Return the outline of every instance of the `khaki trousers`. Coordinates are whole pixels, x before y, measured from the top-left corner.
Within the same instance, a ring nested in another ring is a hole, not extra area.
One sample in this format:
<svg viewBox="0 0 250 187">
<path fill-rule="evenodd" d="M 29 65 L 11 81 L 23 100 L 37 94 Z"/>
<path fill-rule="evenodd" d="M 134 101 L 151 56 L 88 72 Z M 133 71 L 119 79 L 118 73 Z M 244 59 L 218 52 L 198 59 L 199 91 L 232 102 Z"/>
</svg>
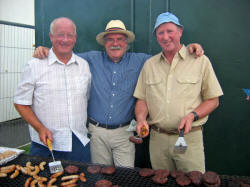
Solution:
<svg viewBox="0 0 250 187">
<path fill-rule="evenodd" d="M 135 145 L 131 142 L 130 142 L 128 137 L 133 136 L 133 132 L 125 131 L 129 127 L 127 126 L 122 127 L 115 129 L 108 129 L 100 127 L 98 127 L 90 123 L 89 124 L 89 133 L 91 134 L 90 143 L 91 157 L 92 163 L 95 163 L 109 165 L 113 165 L 123 167 L 134 167 L 135 153 Z"/>
<path fill-rule="evenodd" d="M 203 173 L 205 172 L 205 159 L 204 152 L 203 139 L 202 130 L 195 131 L 189 133 L 184 137 L 187 144 L 187 149 L 185 154 L 177 154 L 173 153 L 174 146 L 177 140 L 178 135 L 168 135 L 163 133 L 159 133 L 151 129 L 150 136 L 150 155 L 152 167 L 154 169 L 167 169 L 171 171 L 174 170 L 183 170 L 184 172 L 188 172 L 197 170 Z"/>
</svg>

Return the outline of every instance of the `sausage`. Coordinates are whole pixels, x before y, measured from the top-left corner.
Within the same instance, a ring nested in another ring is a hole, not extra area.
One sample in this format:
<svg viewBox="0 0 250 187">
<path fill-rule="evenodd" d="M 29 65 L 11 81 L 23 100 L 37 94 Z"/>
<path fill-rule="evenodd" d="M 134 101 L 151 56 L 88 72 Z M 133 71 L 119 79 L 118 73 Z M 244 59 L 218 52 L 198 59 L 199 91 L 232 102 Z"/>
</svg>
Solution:
<svg viewBox="0 0 250 187">
<path fill-rule="evenodd" d="M 38 181 L 38 186 L 41 187 L 46 187 L 46 185 L 42 183 L 45 181 Z"/>
<path fill-rule="evenodd" d="M 136 144 L 142 144 L 143 142 L 142 138 L 138 136 L 131 136 L 129 137 L 129 141 L 130 141 Z"/>
<path fill-rule="evenodd" d="M 36 167 L 32 166 L 30 161 L 26 163 L 26 167 L 31 169 L 32 170 L 36 169 L 34 168 Z"/>
<path fill-rule="evenodd" d="M 76 183 L 78 180 L 78 178 L 74 178 L 68 181 L 64 182 L 63 183 L 62 181 L 61 186 L 67 186 L 67 185 Z"/>
<path fill-rule="evenodd" d="M 0 173 L 0 178 L 5 177 L 7 177 L 7 174 L 5 173 Z"/>
<path fill-rule="evenodd" d="M 48 187 L 52 187 L 52 184 L 56 182 L 57 179 L 55 178 L 51 178 L 48 183 L 47 186 Z"/>
<path fill-rule="evenodd" d="M 36 183 L 37 183 L 39 182 L 35 179 L 30 183 L 30 187 L 36 187 Z"/>
<path fill-rule="evenodd" d="M 32 177 L 34 178 L 38 181 L 41 181 L 44 182 L 49 180 L 45 177 L 43 177 L 35 175 Z"/>
<path fill-rule="evenodd" d="M 32 179 L 32 177 L 29 177 L 26 181 L 24 187 L 29 187 L 30 183 Z"/>
<path fill-rule="evenodd" d="M 35 170 L 29 173 L 31 176 L 37 175 L 40 171 L 40 169 L 38 165 L 36 165 L 35 168 Z"/>
<path fill-rule="evenodd" d="M 84 172 L 80 173 L 79 177 L 82 182 L 86 182 L 86 178 L 84 173 L 82 173 Z"/>
<path fill-rule="evenodd" d="M 1 173 L 6 173 L 7 174 L 14 171 L 16 167 L 14 164 L 13 165 L 5 166 L 6 167 L 1 167 L 0 172 Z"/>
<path fill-rule="evenodd" d="M 28 173 L 28 172 L 26 168 L 21 166 L 20 169 L 23 174 L 27 175 Z"/>
<path fill-rule="evenodd" d="M 62 171 L 55 173 L 50 177 L 52 178 L 56 178 L 62 175 L 63 175 L 64 172 Z"/>
<path fill-rule="evenodd" d="M 70 176 L 65 176 L 60 179 L 63 181 L 71 179 L 78 179 L 79 177 L 79 175 L 68 175 Z"/>
<path fill-rule="evenodd" d="M 19 174 L 19 170 L 17 168 L 15 171 L 10 177 L 12 179 L 16 178 Z"/>
<path fill-rule="evenodd" d="M 46 166 L 46 162 L 44 161 L 40 163 L 39 166 L 39 167 L 42 172 L 44 169 L 45 164 Z"/>
</svg>

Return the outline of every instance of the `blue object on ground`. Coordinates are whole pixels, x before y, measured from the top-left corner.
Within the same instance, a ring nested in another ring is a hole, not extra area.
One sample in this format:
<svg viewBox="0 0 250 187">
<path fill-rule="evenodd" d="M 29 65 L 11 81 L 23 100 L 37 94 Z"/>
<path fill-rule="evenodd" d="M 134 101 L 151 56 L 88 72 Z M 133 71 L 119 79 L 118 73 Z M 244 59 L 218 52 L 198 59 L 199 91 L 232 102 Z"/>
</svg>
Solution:
<svg viewBox="0 0 250 187">
<path fill-rule="evenodd" d="M 249 97 L 250 95 L 250 89 L 247 89 L 243 88 L 243 90 Z"/>
</svg>

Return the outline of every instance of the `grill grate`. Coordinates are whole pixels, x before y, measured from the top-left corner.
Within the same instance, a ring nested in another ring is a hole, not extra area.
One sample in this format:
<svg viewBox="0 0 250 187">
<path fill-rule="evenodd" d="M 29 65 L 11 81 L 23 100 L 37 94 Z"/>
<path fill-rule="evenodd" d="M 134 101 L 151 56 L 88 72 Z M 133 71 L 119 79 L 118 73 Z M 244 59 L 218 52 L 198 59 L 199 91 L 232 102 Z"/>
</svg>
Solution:
<svg viewBox="0 0 250 187">
<path fill-rule="evenodd" d="M 176 187 L 178 186 L 175 181 L 175 179 L 169 176 L 166 184 L 162 185 L 158 185 L 152 182 L 151 177 L 142 177 L 138 175 L 139 168 L 133 168 L 135 169 L 117 167 L 116 172 L 112 175 L 95 174 L 91 174 L 87 172 L 87 167 L 92 164 L 89 164 L 69 161 L 61 161 L 64 168 L 68 165 L 74 165 L 80 168 L 78 173 L 84 172 L 87 180 L 85 184 L 78 180 L 78 187 L 94 187 L 96 182 L 101 179 L 105 179 L 111 181 L 115 185 L 119 185 L 123 187 L 164 187 L 162 186 L 171 187 Z M 19 164 L 25 166 L 26 162 L 31 161 L 32 165 L 38 165 L 40 162 L 45 161 L 48 163 L 52 161 L 51 159 L 38 157 L 32 157 L 28 155 L 20 155 L 18 158 L 6 164 Z M 10 177 L 0 178 L 0 187 L 7 187 L 24 186 L 25 181 L 29 177 L 26 175 L 20 174 L 17 178 L 13 179 L 8 178 Z M 244 179 L 250 181 L 250 177 L 227 176 L 224 175 L 220 176 L 221 180 L 221 187 L 225 187 L 229 186 L 229 183 L 236 180 L 242 180 Z M 39 176 L 43 176 L 49 178 L 50 174 L 48 165 L 46 164 L 44 171 L 39 171 Z M 55 184 L 59 186 L 61 182 L 57 181 Z M 190 185 L 186 187 L 192 187 L 195 185 Z"/>
</svg>

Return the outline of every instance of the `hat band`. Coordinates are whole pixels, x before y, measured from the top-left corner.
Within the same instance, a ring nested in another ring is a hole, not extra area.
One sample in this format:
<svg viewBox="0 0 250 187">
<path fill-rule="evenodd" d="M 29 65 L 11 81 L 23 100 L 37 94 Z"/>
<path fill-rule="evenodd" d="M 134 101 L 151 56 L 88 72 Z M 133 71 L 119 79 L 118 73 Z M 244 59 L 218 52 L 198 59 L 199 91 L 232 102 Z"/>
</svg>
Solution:
<svg viewBox="0 0 250 187">
<path fill-rule="evenodd" d="M 114 28 L 110 28 L 105 31 L 111 31 L 124 30 L 124 29 L 116 27 L 112 27 Z"/>
</svg>

